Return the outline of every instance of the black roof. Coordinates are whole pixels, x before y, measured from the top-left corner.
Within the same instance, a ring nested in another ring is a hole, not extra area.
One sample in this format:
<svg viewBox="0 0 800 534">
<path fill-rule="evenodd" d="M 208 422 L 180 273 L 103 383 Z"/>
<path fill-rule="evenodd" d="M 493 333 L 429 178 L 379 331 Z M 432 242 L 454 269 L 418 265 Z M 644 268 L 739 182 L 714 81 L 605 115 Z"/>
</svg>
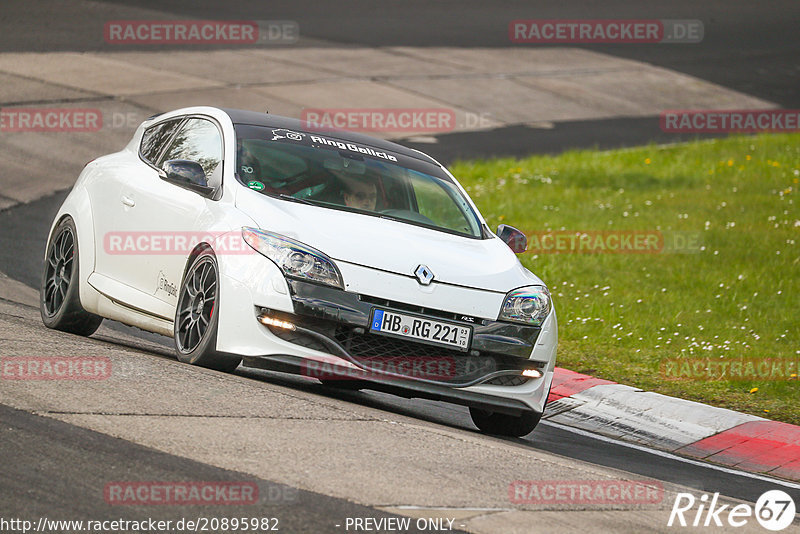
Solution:
<svg viewBox="0 0 800 534">
<path fill-rule="evenodd" d="M 228 114 L 234 124 L 241 124 L 261 126 L 272 128 L 284 128 L 338 139 L 366 145 L 400 154 L 436 164 L 434 160 L 428 156 L 416 151 L 395 143 L 374 137 L 342 130 L 328 130 L 317 132 L 310 132 L 303 121 L 297 119 L 264 113 L 237 109 L 219 108 Z"/>
</svg>

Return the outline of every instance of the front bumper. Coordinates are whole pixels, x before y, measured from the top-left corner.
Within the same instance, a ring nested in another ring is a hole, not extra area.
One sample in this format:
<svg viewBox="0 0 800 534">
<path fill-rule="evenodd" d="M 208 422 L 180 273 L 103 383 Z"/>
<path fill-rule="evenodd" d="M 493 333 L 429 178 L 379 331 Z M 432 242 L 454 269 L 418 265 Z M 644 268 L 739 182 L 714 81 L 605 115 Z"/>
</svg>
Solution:
<svg viewBox="0 0 800 534">
<path fill-rule="evenodd" d="M 257 313 L 291 324 L 292 329 L 271 325 L 267 327 L 276 337 L 304 347 L 338 356 L 369 372 L 367 376 L 383 376 L 428 383 L 439 383 L 454 387 L 465 387 L 481 383 L 496 385 L 515 386 L 525 384 L 529 379 L 521 375 L 523 370 L 544 370 L 548 362 L 531 360 L 531 354 L 541 331 L 538 327 L 519 325 L 440 311 L 358 294 L 296 280 L 288 280 L 293 306 L 293 314 L 262 307 Z M 472 342 L 467 352 L 434 344 L 371 333 L 368 331 L 372 312 L 377 308 L 398 312 L 412 313 L 470 327 L 473 331 Z"/>
<path fill-rule="evenodd" d="M 532 409 L 538 413 L 542 412 L 543 406 L 537 410 L 522 398 L 517 398 L 506 396 L 489 395 L 474 391 L 470 388 L 454 388 L 439 384 L 408 380 L 401 383 L 394 378 L 371 375 L 370 380 L 358 384 L 361 388 L 384 392 L 406 398 L 418 398 L 446 402 L 517 416 Z M 308 368 L 308 363 L 306 359 L 294 356 L 284 355 L 275 355 L 267 357 L 245 357 L 242 364 L 246 367 L 255 368 L 294 374 L 304 374 Z"/>
<path fill-rule="evenodd" d="M 322 363 L 355 372 L 365 372 L 370 376 L 365 388 L 383 390 L 400 395 L 436 399 L 512 413 L 522 410 L 543 412 L 554 369 L 557 334 L 556 319 L 554 310 L 540 328 L 495 321 L 477 316 L 470 316 L 411 305 L 398 301 L 395 289 L 405 283 L 389 273 L 383 273 L 383 285 L 360 289 L 359 294 L 350 287 L 345 291 L 295 280 L 286 280 L 274 264 L 261 257 L 248 257 L 244 262 L 239 257 L 234 269 L 221 265 L 221 293 L 217 350 L 243 356 L 245 366 L 283 370 L 309 376 L 309 362 Z M 469 324 L 473 329 L 472 344 L 466 352 L 402 340 L 368 332 L 371 313 L 374 307 L 421 315 L 452 323 Z M 454 364 L 455 373 L 431 378 L 402 372 L 391 372 L 393 362 L 410 360 L 416 357 L 438 359 L 445 358 Z M 256 319 L 262 313 L 297 325 L 295 332 L 263 325 Z M 539 369 L 543 377 L 530 379 L 521 375 L 522 369 Z M 465 295 L 470 295 L 476 290 L 465 290 Z"/>
</svg>

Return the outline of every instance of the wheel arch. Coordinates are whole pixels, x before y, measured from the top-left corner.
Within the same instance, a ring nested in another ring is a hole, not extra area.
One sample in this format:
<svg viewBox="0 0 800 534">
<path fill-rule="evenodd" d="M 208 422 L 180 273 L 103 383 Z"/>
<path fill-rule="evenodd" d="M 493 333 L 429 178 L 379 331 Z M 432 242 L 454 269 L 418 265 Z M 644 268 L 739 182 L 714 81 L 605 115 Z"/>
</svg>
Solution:
<svg viewBox="0 0 800 534">
<path fill-rule="evenodd" d="M 55 230 L 67 217 L 71 218 L 75 227 L 78 250 L 79 286 L 79 296 L 81 304 L 86 310 L 93 313 L 97 313 L 97 301 L 100 295 L 87 283 L 88 277 L 95 271 L 96 245 L 95 227 L 92 212 L 92 205 L 87 190 L 82 187 L 75 187 L 68 195 L 54 218 L 48 233 L 42 261 L 46 261 L 47 251 Z"/>
<path fill-rule="evenodd" d="M 216 254 L 213 247 L 210 243 L 206 242 L 199 242 L 193 249 L 187 257 L 181 277 L 180 282 L 181 288 L 184 281 L 187 273 L 190 267 L 198 256 L 202 253 L 207 250 L 211 252 L 216 260 Z"/>
</svg>

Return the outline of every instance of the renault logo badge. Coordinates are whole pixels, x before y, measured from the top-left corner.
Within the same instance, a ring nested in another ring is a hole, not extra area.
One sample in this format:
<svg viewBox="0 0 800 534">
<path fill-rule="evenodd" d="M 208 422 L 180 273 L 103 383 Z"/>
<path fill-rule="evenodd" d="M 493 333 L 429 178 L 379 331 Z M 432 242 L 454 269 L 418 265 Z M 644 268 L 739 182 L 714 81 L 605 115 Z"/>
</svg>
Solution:
<svg viewBox="0 0 800 534">
<path fill-rule="evenodd" d="M 433 273 L 427 266 L 420 264 L 414 272 L 414 274 L 421 285 L 429 285 L 433 281 L 434 277 Z"/>
</svg>

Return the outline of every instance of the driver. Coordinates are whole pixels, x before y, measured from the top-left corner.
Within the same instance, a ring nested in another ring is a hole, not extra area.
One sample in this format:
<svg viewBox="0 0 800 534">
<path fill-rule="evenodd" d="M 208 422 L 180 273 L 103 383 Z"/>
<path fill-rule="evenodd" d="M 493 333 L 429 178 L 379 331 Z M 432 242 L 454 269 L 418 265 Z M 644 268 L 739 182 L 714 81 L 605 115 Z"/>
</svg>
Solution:
<svg viewBox="0 0 800 534">
<path fill-rule="evenodd" d="M 371 181 L 359 181 L 351 179 L 343 180 L 345 184 L 345 188 L 342 192 L 344 202 L 347 206 L 369 211 L 374 211 L 376 206 L 377 198 L 377 189 L 375 183 Z"/>
<path fill-rule="evenodd" d="M 367 211 L 375 211 L 377 202 L 377 185 L 374 179 L 366 172 L 365 165 L 360 161 L 343 158 L 339 160 L 331 159 L 325 162 L 325 166 L 336 178 L 339 183 L 341 197 L 340 202 L 349 207 Z"/>
</svg>

